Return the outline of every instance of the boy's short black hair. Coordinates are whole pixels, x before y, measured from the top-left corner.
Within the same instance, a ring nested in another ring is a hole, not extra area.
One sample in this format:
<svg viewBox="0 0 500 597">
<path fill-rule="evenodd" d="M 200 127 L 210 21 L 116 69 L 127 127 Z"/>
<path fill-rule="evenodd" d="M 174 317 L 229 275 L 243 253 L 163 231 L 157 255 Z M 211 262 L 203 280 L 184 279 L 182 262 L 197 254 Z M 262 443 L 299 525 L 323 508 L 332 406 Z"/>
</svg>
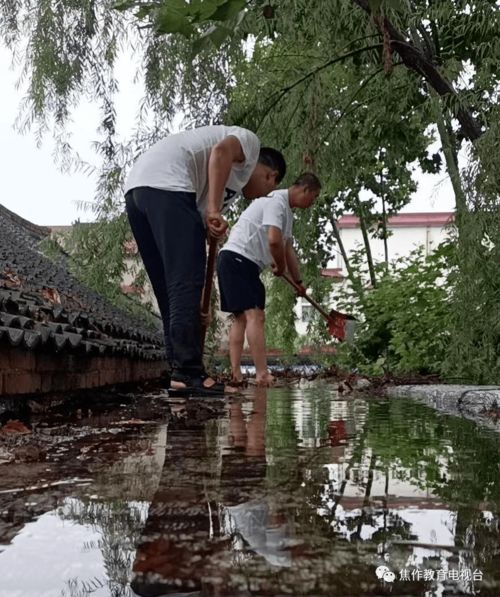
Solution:
<svg viewBox="0 0 500 597">
<path fill-rule="evenodd" d="M 282 181 L 286 173 L 286 162 L 284 157 L 281 152 L 273 148 L 267 147 L 261 147 L 258 161 L 264 165 L 269 167 L 274 170 L 278 172 L 277 181 L 278 183 Z"/>
<path fill-rule="evenodd" d="M 299 186 L 303 186 L 311 190 L 316 191 L 320 191 L 322 187 L 321 183 L 318 177 L 314 174 L 310 172 L 305 172 L 298 177 L 294 183 L 294 185 Z"/>
</svg>

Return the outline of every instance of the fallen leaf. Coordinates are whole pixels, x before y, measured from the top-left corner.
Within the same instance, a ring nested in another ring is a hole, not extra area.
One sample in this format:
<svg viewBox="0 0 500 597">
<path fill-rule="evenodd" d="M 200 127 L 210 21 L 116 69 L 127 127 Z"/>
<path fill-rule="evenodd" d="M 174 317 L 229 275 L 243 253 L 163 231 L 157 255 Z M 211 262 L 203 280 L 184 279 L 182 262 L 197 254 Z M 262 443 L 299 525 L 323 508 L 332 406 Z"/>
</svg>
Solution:
<svg viewBox="0 0 500 597">
<path fill-rule="evenodd" d="M 56 304 L 61 304 L 61 299 L 59 293 L 56 289 L 45 287 L 42 290 L 42 294 L 43 298 L 44 298 L 50 302 Z"/>
<path fill-rule="evenodd" d="M 15 272 L 9 268 L 5 268 L 1 275 L 4 281 L 2 286 L 9 288 L 17 288 L 21 286 L 21 280 Z"/>
<path fill-rule="evenodd" d="M 30 434 L 31 430 L 26 427 L 23 423 L 18 420 L 9 420 L 4 426 L 0 428 L 0 434 L 5 435 L 13 435 Z"/>
</svg>

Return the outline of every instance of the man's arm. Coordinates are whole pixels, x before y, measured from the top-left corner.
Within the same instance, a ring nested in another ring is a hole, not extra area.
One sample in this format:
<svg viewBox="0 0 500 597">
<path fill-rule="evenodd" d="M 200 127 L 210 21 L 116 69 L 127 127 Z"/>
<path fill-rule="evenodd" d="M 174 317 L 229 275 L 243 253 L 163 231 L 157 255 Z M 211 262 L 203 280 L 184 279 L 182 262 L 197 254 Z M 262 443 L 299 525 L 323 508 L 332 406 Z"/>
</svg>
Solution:
<svg viewBox="0 0 500 597">
<path fill-rule="evenodd" d="M 293 247 L 293 243 L 292 239 L 288 239 L 286 243 L 285 252 L 287 269 L 290 275 L 295 282 L 301 282 L 300 271 L 300 267 L 298 259 L 295 251 Z"/>
<path fill-rule="evenodd" d="M 268 229 L 268 241 L 271 255 L 274 261 L 272 268 L 273 273 L 277 276 L 281 276 L 284 272 L 286 268 L 286 264 L 285 247 L 281 230 L 278 227 L 270 225 Z"/>
<path fill-rule="evenodd" d="M 242 163 L 245 159 L 240 141 L 234 136 L 228 136 L 212 148 L 209 159 L 208 170 L 208 193 L 207 202 L 206 221 L 208 229 L 212 236 L 218 238 L 222 237 L 228 227 L 227 223 L 221 214 L 221 205 L 226 183 L 229 177 L 232 166 L 235 162 Z"/>
<path fill-rule="evenodd" d="M 300 265 L 295 251 L 293 247 L 293 243 L 292 239 L 288 239 L 286 243 L 285 250 L 286 264 L 288 272 L 294 282 L 298 285 L 297 290 L 297 294 L 300 296 L 305 296 L 306 290 L 302 284 L 300 273 Z"/>
</svg>

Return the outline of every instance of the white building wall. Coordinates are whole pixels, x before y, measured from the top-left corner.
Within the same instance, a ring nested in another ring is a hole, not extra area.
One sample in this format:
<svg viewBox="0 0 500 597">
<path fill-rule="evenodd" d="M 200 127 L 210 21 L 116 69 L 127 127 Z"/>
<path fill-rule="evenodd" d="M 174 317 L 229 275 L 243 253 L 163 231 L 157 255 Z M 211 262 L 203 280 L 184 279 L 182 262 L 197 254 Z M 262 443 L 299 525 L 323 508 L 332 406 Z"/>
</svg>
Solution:
<svg viewBox="0 0 500 597">
<path fill-rule="evenodd" d="M 424 248 L 424 254 L 429 255 L 447 238 L 450 232 L 446 224 L 430 224 L 425 225 L 403 226 L 387 226 L 390 233 L 387 243 L 388 247 L 388 257 L 390 262 L 401 257 L 407 257 L 416 249 L 421 246 Z M 339 232 L 348 256 L 352 255 L 354 251 L 364 247 L 362 234 L 359 227 L 342 227 L 340 222 Z M 308 302 L 303 299 L 298 299 L 295 308 L 297 334 L 302 335 L 307 334 L 308 321 L 314 312 Z M 385 261 L 384 241 L 380 239 L 375 239 L 370 237 L 370 245 L 374 261 L 381 262 Z M 343 276 L 347 276 L 347 271 L 344 260 L 338 248 L 336 258 L 328 264 L 328 268 L 340 268 Z M 323 306 L 328 310 L 336 306 L 336 295 L 340 284 L 344 283 L 332 278 L 332 291 L 329 302 Z"/>
<path fill-rule="evenodd" d="M 388 227 L 391 234 L 387 240 L 389 261 L 402 257 L 408 256 L 421 245 L 424 249 L 424 254 L 428 255 L 432 253 L 442 241 L 444 241 L 448 234 L 446 227 L 426 226 L 417 226 L 413 227 Z M 344 228 L 340 230 L 340 235 L 347 253 L 349 256 L 357 249 L 364 247 L 362 235 L 360 228 Z M 385 260 L 384 245 L 383 240 L 370 238 L 370 244 L 373 256 L 374 262 L 381 262 Z M 341 268 L 344 274 L 347 274 L 344 261 L 339 251 L 337 257 L 331 267 L 336 267 Z"/>
</svg>

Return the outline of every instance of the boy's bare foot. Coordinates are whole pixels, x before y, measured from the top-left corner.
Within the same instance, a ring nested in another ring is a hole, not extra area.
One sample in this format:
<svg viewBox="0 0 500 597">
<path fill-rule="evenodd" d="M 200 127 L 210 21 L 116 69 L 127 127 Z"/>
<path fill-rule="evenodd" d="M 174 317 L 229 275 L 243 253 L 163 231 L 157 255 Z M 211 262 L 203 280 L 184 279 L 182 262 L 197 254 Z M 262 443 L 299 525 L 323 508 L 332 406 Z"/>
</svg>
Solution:
<svg viewBox="0 0 500 597">
<path fill-rule="evenodd" d="M 261 376 L 256 376 L 256 385 L 259 387 L 271 387 L 274 383 L 275 379 L 271 374 L 267 373 L 265 375 Z"/>
</svg>

